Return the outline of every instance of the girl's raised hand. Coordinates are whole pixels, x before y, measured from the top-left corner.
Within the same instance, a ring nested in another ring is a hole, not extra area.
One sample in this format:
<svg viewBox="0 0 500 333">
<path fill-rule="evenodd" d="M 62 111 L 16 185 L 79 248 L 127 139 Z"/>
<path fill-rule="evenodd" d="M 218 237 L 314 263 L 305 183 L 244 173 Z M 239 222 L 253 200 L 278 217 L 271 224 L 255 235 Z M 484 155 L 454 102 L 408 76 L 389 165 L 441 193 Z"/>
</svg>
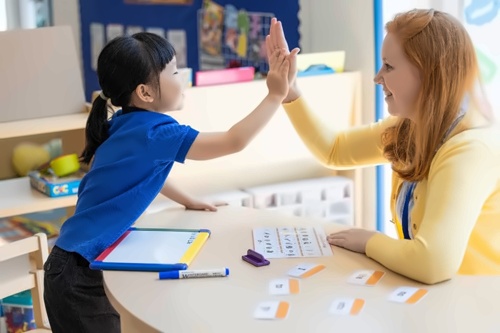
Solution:
<svg viewBox="0 0 500 333">
<path fill-rule="evenodd" d="M 275 18 L 272 18 L 269 33 L 266 37 L 266 49 L 268 56 L 269 60 L 274 51 L 278 49 L 283 51 L 283 52 L 287 57 L 290 64 L 289 68 L 288 77 L 289 86 L 292 86 L 295 81 L 297 73 L 297 61 L 296 57 L 300 50 L 299 48 L 295 48 L 290 52 L 283 30 L 282 23 Z"/>
<path fill-rule="evenodd" d="M 288 76 L 289 69 L 290 65 L 289 61 L 285 53 L 282 49 L 276 49 L 273 54 L 269 56 L 269 70 L 266 81 L 269 91 L 269 95 L 276 96 L 281 101 L 287 96 L 289 87 Z"/>
</svg>

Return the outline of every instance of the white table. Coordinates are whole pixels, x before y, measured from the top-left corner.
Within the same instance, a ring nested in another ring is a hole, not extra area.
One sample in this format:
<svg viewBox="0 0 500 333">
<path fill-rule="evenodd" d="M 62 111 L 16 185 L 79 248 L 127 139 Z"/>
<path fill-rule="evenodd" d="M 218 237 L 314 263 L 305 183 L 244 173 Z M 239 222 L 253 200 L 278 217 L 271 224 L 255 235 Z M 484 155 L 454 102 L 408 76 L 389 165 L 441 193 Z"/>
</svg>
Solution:
<svg viewBox="0 0 500 333">
<path fill-rule="evenodd" d="M 199 212 L 176 209 L 143 216 L 137 224 L 143 226 L 190 228 L 209 228 L 213 233 L 191 265 L 190 269 L 230 267 L 230 276 L 223 278 L 172 280 L 158 280 L 158 273 L 106 271 L 104 277 L 106 292 L 112 303 L 121 314 L 122 332 L 190 332 L 385 332 L 500 332 L 500 277 L 478 277 L 456 276 L 451 280 L 434 286 L 426 286 L 393 273 L 364 256 L 334 247 L 334 257 L 272 259 L 269 266 L 257 268 L 243 261 L 241 257 L 249 248 L 253 248 L 252 229 L 259 226 L 322 226 L 327 233 L 340 229 L 338 225 L 327 224 L 320 221 L 286 216 L 268 211 L 231 207 L 221 207 L 218 212 Z M 326 269 L 300 282 L 301 292 L 296 295 L 277 296 L 268 294 L 268 284 L 273 279 L 285 277 L 288 270 L 301 262 L 312 262 L 326 265 Z M 290 304 L 288 317 L 281 320 L 259 320 L 253 318 L 253 313 L 259 302 L 268 300 L 287 300 Z M 358 316 L 339 316 L 331 314 L 328 310 L 334 299 L 339 297 L 353 297 L 365 299 L 365 306 Z M 428 289 L 428 294 L 416 304 L 401 304 L 387 301 L 388 295 L 399 286 L 416 286 Z M 376 286 L 371 287 L 348 284 L 346 280 L 355 271 L 361 269 L 374 269 L 383 270 L 387 273 Z"/>
</svg>

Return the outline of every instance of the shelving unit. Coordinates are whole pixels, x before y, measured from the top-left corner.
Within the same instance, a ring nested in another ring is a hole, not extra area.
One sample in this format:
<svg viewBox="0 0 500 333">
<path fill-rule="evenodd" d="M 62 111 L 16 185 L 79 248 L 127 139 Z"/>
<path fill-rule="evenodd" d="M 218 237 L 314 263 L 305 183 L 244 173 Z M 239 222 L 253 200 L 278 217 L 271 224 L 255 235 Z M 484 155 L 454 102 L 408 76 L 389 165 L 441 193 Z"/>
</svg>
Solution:
<svg viewBox="0 0 500 333">
<path fill-rule="evenodd" d="M 83 113 L 79 113 L 61 116 L 49 117 L 26 120 L 7 122 L 0 122 L 0 139 L 5 139 L 28 136 L 50 133 L 67 131 L 85 128 L 88 113 L 81 112 Z"/>
<path fill-rule="evenodd" d="M 7 51 L 0 54 L 2 73 L 0 80 L 0 99 L 3 105 L 0 117 L 0 179 L 7 179 L 0 181 L 0 217 L 3 217 L 74 206 L 76 202 L 76 196 L 51 198 L 31 188 L 28 177 L 17 178 L 11 167 L 12 151 L 17 144 L 24 142 L 43 143 L 57 136 L 63 141 L 63 154 L 81 151 L 84 142 L 83 131 L 88 115 L 85 111 L 86 107 L 78 56 L 71 28 L 67 26 L 34 29 L 21 29 L 2 32 L 0 39 L 2 45 L 7 45 Z"/>
<path fill-rule="evenodd" d="M 54 209 L 70 207 L 75 206 L 77 197 L 73 195 L 69 196 L 53 198 L 47 196 L 31 188 L 29 177 L 22 177 L 4 180 L 0 180 L 0 218 L 10 216 Z M 34 136 L 42 134 L 63 132 L 81 129 L 85 128 L 88 113 L 82 113 L 17 121 L 7 122 L 0 123 L 0 140 L 5 140 L 16 138 Z"/>
<path fill-rule="evenodd" d="M 251 194 L 254 208 L 272 210 L 295 216 L 320 218 L 327 221 L 339 223 L 346 225 L 353 225 L 353 180 L 348 177 L 324 177 L 280 183 L 271 184 L 258 187 L 248 188 L 243 189 L 243 191 Z"/>
<path fill-rule="evenodd" d="M 0 218 L 17 215 L 60 208 L 71 207 L 75 205 L 77 197 L 75 195 L 55 198 L 49 197 L 31 188 L 28 176 L 27 177 L 18 178 L 0 181 L 0 210 Z"/>
<path fill-rule="evenodd" d="M 73 195 L 69 196 L 53 198 L 47 196 L 31 188 L 29 177 L 22 177 L 4 180 L 0 180 L 0 218 L 22 214 L 61 208 L 71 207 L 75 205 L 77 197 Z M 34 136 L 42 134 L 63 132 L 81 129 L 85 127 L 88 114 L 83 112 L 74 114 L 25 120 L 0 123 L 0 140 L 7 140 L 15 138 L 28 137 Z M 4 155 L 3 158 L 9 158 Z"/>
<path fill-rule="evenodd" d="M 176 164 L 168 178 L 173 182 L 181 186 L 186 192 L 201 196 L 228 191 L 276 183 L 331 176 L 343 176 L 353 180 L 353 203 L 354 225 L 361 227 L 364 223 L 363 208 L 372 205 L 375 199 L 372 194 L 363 190 L 363 173 L 361 169 L 349 170 L 333 170 L 321 165 L 303 143 L 291 124 L 284 110 L 280 108 L 265 127 L 246 148 L 235 154 L 206 161 L 187 161 L 183 164 Z M 249 113 L 260 102 L 267 92 L 265 80 L 251 82 L 196 88 L 186 90 L 185 109 L 171 114 L 180 122 L 188 124 L 201 131 L 225 131 Z M 298 84 L 307 103 L 316 115 L 332 130 L 343 130 L 361 123 L 361 74 L 357 72 L 345 72 L 334 74 L 304 77 L 298 77 Z"/>
<path fill-rule="evenodd" d="M 361 226 L 362 220 L 362 210 L 365 198 L 362 194 L 362 178 L 360 170 L 336 171 L 328 169 L 319 164 L 303 144 L 291 125 L 284 111 L 280 109 L 263 131 L 241 152 L 210 161 L 188 161 L 183 165 L 177 165 L 173 168 L 170 179 L 193 195 L 204 196 L 217 193 L 278 182 L 337 175 L 348 177 L 353 180 L 354 225 Z M 185 101 L 183 110 L 168 113 L 181 123 L 188 124 L 200 131 L 216 131 L 225 130 L 248 114 L 266 94 L 267 90 L 265 80 L 226 85 L 190 88 L 185 90 Z M 359 123 L 360 115 L 360 73 L 352 72 L 338 74 L 299 78 L 299 85 L 311 108 L 323 119 L 337 129 L 342 129 Z M 0 181 L 0 217 L 75 206 L 77 196 L 51 198 L 39 193 L 30 187 L 28 177 Z M 88 113 L 78 113 L 69 115 L 0 123 L 0 140 L 48 133 L 66 132 L 85 128 Z M 200 177 L 205 180 L 200 182 Z"/>
</svg>

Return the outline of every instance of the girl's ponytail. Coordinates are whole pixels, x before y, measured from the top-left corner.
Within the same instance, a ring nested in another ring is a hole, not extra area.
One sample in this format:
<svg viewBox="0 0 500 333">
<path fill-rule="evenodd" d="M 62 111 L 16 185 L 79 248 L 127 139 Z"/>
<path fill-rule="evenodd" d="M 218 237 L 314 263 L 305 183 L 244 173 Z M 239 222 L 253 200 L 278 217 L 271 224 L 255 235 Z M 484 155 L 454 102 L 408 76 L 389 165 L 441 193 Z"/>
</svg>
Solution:
<svg viewBox="0 0 500 333">
<path fill-rule="evenodd" d="M 109 126 L 108 121 L 108 112 L 107 99 L 102 93 L 94 100 L 87 122 L 85 131 L 86 139 L 86 145 L 80 157 L 80 161 L 86 164 L 89 164 L 97 149 L 108 137 L 108 130 Z"/>
</svg>

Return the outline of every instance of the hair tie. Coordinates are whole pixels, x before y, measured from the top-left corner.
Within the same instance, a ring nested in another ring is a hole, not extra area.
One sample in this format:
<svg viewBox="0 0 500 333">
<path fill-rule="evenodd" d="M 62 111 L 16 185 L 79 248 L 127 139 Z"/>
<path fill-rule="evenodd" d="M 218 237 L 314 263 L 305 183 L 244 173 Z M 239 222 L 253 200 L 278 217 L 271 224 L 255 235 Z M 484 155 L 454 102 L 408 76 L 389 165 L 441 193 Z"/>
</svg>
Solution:
<svg viewBox="0 0 500 333">
<path fill-rule="evenodd" d="M 106 101 L 110 98 L 106 96 L 105 96 L 103 92 L 104 91 L 100 91 L 99 95 L 100 97 L 101 98 Z"/>
</svg>

